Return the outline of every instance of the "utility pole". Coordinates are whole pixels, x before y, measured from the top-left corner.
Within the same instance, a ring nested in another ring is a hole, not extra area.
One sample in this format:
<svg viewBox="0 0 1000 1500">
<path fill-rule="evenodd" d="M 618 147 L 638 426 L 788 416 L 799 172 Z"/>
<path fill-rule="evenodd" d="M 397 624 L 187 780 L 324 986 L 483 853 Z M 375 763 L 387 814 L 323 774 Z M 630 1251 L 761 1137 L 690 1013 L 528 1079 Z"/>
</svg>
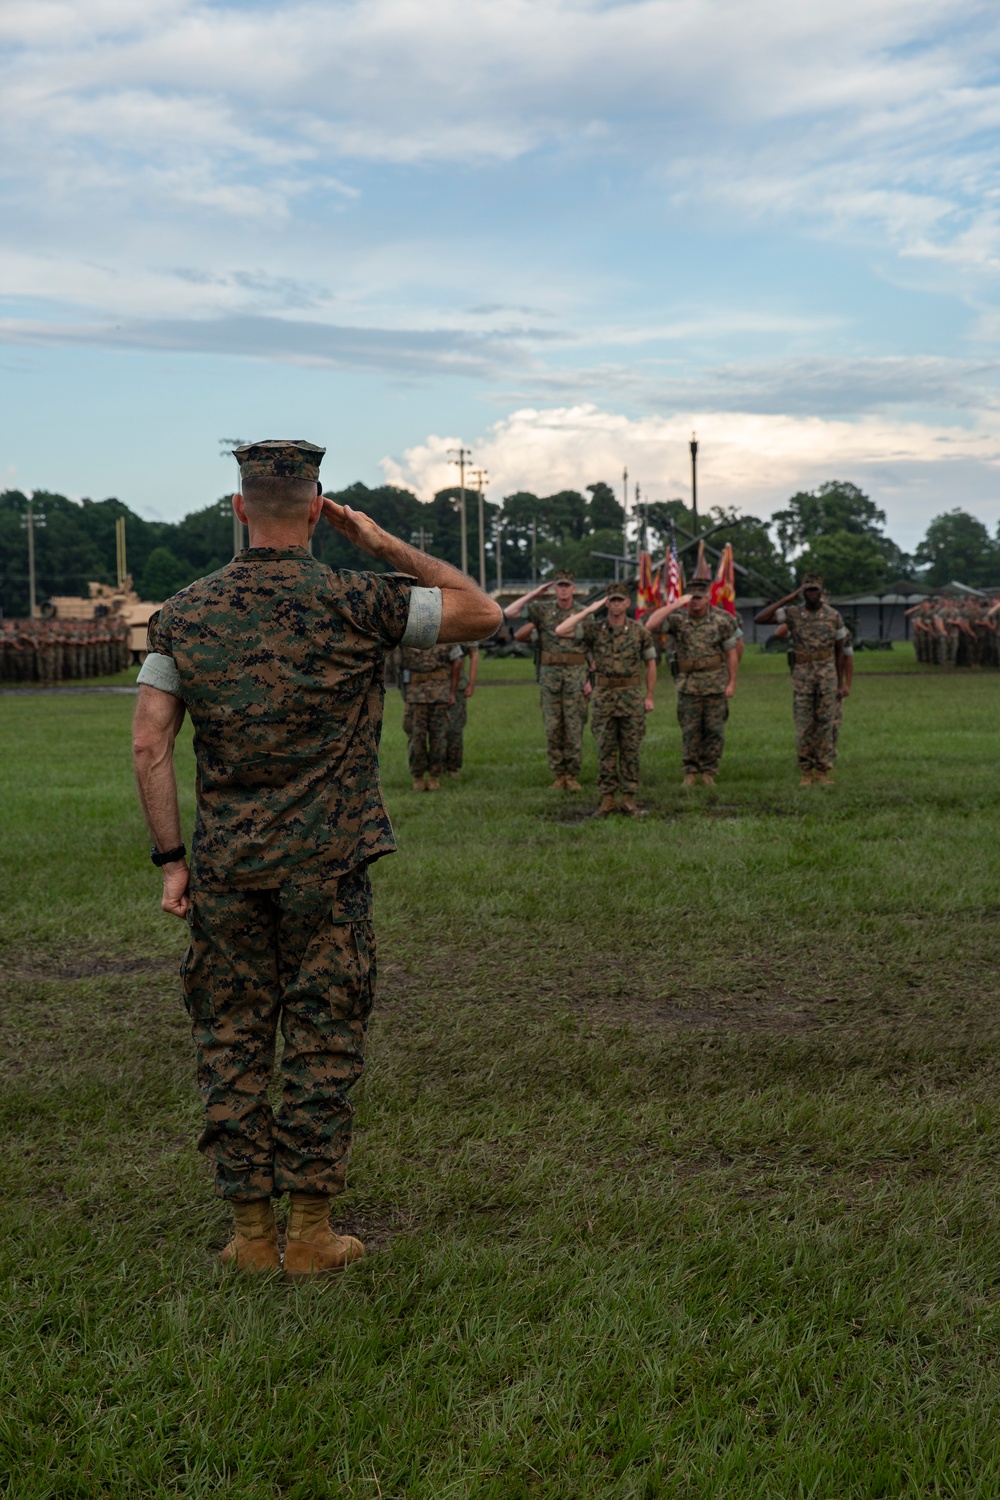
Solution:
<svg viewBox="0 0 1000 1500">
<path fill-rule="evenodd" d="M 46 523 L 44 514 L 35 512 L 33 508 L 33 497 L 28 497 L 25 517 L 22 520 L 22 527 L 27 530 L 29 590 L 29 608 L 30 618 L 34 619 L 39 617 L 36 595 L 36 574 L 34 536 L 35 527 L 44 528 Z"/>
<path fill-rule="evenodd" d="M 117 587 L 120 592 L 124 591 L 127 568 L 125 528 L 125 516 L 119 516 L 116 520 L 115 526 L 116 532 L 117 580 Z"/>
<path fill-rule="evenodd" d="M 694 538 L 698 537 L 699 527 L 697 501 L 697 463 L 698 443 L 695 432 L 690 440 L 691 466 L 691 472 L 692 478 L 691 482 L 693 525 Z"/>
<path fill-rule="evenodd" d="M 487 471 L 480 469 L 471 469 L 470 473 L 476 485 L 478 496 L 478 534 L 479 556 L 479 578 L 480 586 L 485 593 L 486 587 L 485 530 L 484 495 L 484 484 L 488 476 Z"/>
<path fill-rule="evenodd" d="M 468 574 L 468 550 L 465 473 L 467 463 L 472 457 L 471 450 L 461 446 L 456 450 L 449 451 L 458 455 L 450 460 L 459 466 L 460 472 L 460 517 L 461 539 L 461 572 Z"/>
<path fill-rule="evenodd" d="M 637 533 L 636 548 L 636 567 L 638 571 L 640 551 L 645 550 L 645 529 L 644 508 L 641 502 L 641 493 L 640 484 L 637 480 L 634 485 L 634 509 L 639 524 Z"/>
<path fill-rule="evenodd" d="M 627 466 L 623 470 L 623 509 L 624 513 L 623 522 L 623 554 L 626 558 L 628 554 L 628 538 L 627 534 L 628 518 L 628 471 Z M 619 576 L 616 569 L 616 581 Z"/>
<path fill-rule="evenodd" d="M 232 519 L 233 527 L 233 552 L 234 556 L 243 549 L 244 545 L 243 525 L 233 509 Z M 245 439 L 220 439 L 221 451 L 221 457 L 234 457 L 233 450 L 244 445 Z M 237 460 L 237 482 L 236 493 L 240 491 L 241 479 Z"/>
<path fill-rule="evenodd" d="M 532 581 L 533 587 L 537 582 L 537 520 L 533 517 L 531 531 L 532 561 Z"/>
<path fill-rule="evenodd" d="M 498 596 L 502 587 L 502 536 L 503 524 L 502 515 L 498 514 L 496 528 L 495 542 L 496 550 L 496 584 Z"/>
</svg>

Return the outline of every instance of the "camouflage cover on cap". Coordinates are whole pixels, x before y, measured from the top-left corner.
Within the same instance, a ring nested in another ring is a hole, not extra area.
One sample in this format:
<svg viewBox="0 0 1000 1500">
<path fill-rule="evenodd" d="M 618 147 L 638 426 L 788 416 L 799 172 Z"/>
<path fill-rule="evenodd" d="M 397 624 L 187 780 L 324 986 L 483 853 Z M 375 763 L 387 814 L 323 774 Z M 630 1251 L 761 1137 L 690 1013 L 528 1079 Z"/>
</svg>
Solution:
<svg viewBox="0 0 1000 1500">
<path fill-rule="evenodd" d="M 327 449 L 302 440 L 264 440 L 240 446 L 232 451 L 238 462 L 242 478 L 255 477 L 278 477 L 318 481 L 320 464 Z"/>
<path fill-rule="evenodd" d="M 575 573 L 567 569 L 557 569 L 553 576 L 555 583 L 563 582 L 566 583 L 575 583 Z"/>
<path fill-rule="evenodd" d="M 708 592 L 711 584 L 711 580 L 703 577 L 693 577 L 688 581 L 687 588 L 688 593 L 694 595 L 700 595 Z"/>
<path fill-rule="evenodd" d="M 804 575 L 802 586 L 804 588 L 817 588 L 822 589 L 823 585 L 823 576 L 815 572 Z"/>
<path fill-rule="evenodd" d="M 625 585 L 618 583 L 612 583 L 608 588 L 605 595 L 606 599 L 621 598 L 626 600 L 630 600 L 631 596 L 629 589 Z"/>
</svg>

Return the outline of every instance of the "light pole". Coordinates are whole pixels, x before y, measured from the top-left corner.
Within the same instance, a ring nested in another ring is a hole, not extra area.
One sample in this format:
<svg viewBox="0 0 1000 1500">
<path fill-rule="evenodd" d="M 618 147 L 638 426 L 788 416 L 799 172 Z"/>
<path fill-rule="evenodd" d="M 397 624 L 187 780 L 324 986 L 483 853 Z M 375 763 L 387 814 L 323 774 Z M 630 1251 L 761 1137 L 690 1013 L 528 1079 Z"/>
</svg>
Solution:
<svg viewBox="0 0 1000 1500">
<path fill-rule="evenodd" d="M 460 472 L 460 505 L 461 551 L 461 569 L 462 573 L 468 573 L 468 550 L 465 475 L 466 464 L 472 457 L 470 450 L 461 445 L 457 450 L 449 450 L 458 455 L 450 460 L 459 466 Z"/>
<path fill-rule="evenodd" d="M 232 514 L 233 530 L 233 552 L 234 556 L 244 548 L 243 525 L 234 509 Z M 245 440 L 239 439 L 220 439 L 221 451 L 221 457 L 235 457 L 233 450 L 244 445 Z M 237 462 L 237 494 L 240 489 L 241 479 L 238 461 Z"/>
<path fill-rule="evenodd" d="M 485 530 L 484 499 L 484 484 L 488 476 L 487 471 L 480 469 L 471 469 L 470 473 L 476 484 L 478 495 L 478 533 L 479 555 L 479 576 L 480 586 L 485 593 L 486 587 Z"/>
<path fill-rule="evenodd" d="M 627 557 L 628 553 L 628 538 L 627 534 L 628 516 L 628 471 L 627 466 L 623 469 L 623 546 L 622 548 L 623 556 Z M 616 580 L 619 575 L 616 568 Z"/>
<path fill-rule="evenodd" d="M 32 619 L 38 618 L 38 612 L 36 596 L 36 573 L 34 535 L 35 527 L 44 528 L 46 523 L 44 514 L 35 512 L 33 508 L 33 497 L 28 497 L 26 512 L 21 524 L 27 530 L 29 590 L 29 614 Z"/>
<path fill-rule="evenodd" d="M 698 443 L 695 432 L 690 440 L 691 466 L 691 481 L 693 528 L 694 535 L 697 539 L 699 529 L 697 499 L 697 463 Z"/>
</svg>

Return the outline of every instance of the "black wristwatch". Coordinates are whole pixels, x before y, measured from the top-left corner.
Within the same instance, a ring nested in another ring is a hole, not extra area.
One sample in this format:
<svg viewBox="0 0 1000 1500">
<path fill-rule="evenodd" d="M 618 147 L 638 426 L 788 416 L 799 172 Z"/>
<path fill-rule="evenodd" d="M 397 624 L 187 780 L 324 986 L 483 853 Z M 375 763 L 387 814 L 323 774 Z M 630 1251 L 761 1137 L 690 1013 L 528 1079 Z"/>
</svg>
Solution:
<svg viewBox="0 0 1000 1500">
<path fill-rule="evenodd" d="M 180 861 L 186 858 L 186 845 L 182 844 L 171 850 L 160 853 L 155 845 L 151 846 L 150 855 L 152 862 L 155 866 L 160 867 L 168 863 Z"/>
</svg>

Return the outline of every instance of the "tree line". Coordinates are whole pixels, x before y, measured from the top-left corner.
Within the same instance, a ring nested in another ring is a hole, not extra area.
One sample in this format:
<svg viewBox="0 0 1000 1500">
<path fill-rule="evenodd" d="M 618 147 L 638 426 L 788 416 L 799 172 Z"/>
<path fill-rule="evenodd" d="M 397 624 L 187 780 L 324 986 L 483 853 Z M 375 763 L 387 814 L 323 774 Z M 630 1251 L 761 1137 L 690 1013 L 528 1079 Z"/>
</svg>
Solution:
<svg viewBox="0 0 1000 1500">
<path fill-rule="evenodd" d="M 956 579 L 972 586 L 1000 585 L 1000 542 L 978 518 L 959 508 L 937 515 L 913 555 L 905 554 L 885 532 L 886 515 L 857 485 L 833 480 L 812 491 L 799 491 L 768 521 L 717 506 L 700 516 L 700 530 L 717 550 L 731 541 L 737 562 L 751 571 L 741 581 L 741 592 L 766 596 L 788 591 L 805 571 L 820 571 L 833 594 L 861 593 L 904 577 L 936 589 Z M 129 568 L 143 598 L 160 600 L 228 561 L 232 551 L 232 512 L 228 495 L 174 522 L 148 521 L 117 499 L 75 501 L 54 493 L 35 491 L 32 509 L 45 518 L 35 531 L 37 597 L 86 594 L 88 581 L 115 581 L 115 523 L 125 516 Z M 498 550 L 503 579 L 543 578 L 553 568 L 568 567 L 580 577 L 598 580 L 614 576 L 613 556 L 623 554 L 624 509 L 609 484 L 598 482 L 579 490 L 565 490 L 543 497 L 522 490 L 506 497 L 502 505 L 484 499 L 488 586 L 496 584 Z M 337 502 L 365 510 L 385 529 L 458 565 L 460 561 L 460 491 L 444 488 L 427 504 L 404 488 L 388 485 L 371 488 L 359 482 L 328 495 Z M 0 492 L 0 607 L 7 616 L 24 616 L 28 610 L 27 543 L 24 526 L 28 497 L 18 490 Z M 683 500 L 650 503 L 629 517 L 629 549 L 642 539 L 655 554 L 662 554 L 673 521 L 681 547 L 694 531 L 692 513 Z M 332 567 L 374 566 L 323 521 L 314 536 L 314 552 Z M 478 496 L 466 490 L 469 570 L 478 572 Z M 693 555 L 690 549 L 681 557 L 690 573 Z"/>
</svg>

